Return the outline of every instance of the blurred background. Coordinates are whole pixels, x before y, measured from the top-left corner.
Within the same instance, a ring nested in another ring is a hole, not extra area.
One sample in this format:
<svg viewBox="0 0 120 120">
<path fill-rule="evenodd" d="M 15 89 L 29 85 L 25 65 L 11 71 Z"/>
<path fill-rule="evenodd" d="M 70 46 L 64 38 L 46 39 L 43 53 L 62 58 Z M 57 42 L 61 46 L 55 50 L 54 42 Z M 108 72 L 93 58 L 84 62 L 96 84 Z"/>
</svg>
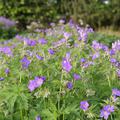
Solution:
<svg viewBox="0 0 120 120">
<path fill-rule="evenodd" d="M 0 36 L 1 36 L 5 37 L 9 32 L 10 37 L 12 37 L 12 34 L 16 33 L 16 30 L 21 31 L 26 30 L 31 28 L 31 26 L 42 28 L 49 27 L 50 23 L 54 23 L 58 22 L 58 20 L 62 19 L 66 21 L 66 22 L 70 20 L 71 19 L 76 23 L 81 25 L 82 26 L 87 26 L 85 25 L 91 26 L 94 30 L 98 31 L 103 32 L 103 33 L 107 31 L 108 33 L 113 34 L 113 32 L 117 35 L 119 35 L 120 33 L 120 0 L 0 0 Z M 3 31 L 5 34 L 5 30 L 7 30 L 6 34 L 3 36 Z M 13 29 L 11 31 L 10 27 L 11 28 Z"/>
</svg>

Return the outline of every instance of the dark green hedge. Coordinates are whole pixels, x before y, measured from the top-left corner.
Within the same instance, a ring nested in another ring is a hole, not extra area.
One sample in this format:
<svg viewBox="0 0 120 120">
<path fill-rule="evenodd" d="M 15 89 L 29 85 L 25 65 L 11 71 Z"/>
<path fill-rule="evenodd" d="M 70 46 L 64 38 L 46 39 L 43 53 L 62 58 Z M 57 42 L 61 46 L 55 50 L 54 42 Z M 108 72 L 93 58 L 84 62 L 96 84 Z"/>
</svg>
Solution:
<svg viewBox="0 0 120 120">
<path fill-rule="evenodd" d="M 68 16 L 71 16 L 72 14 L 73 19 L 78 22 L 81 18 L 85 23 L 91 24 L 90 25 L 95 28 L 111 26 L 115 29 L 118 29 L 120 26 L 120 0 L 60 0 L 61 2 L 61 11 L 62 9 L 63 13 L 67 13 Z M 106 3 L 104 2 L 108 2 L 108 4 Z"/>
<path fill-rule="evenodd" d="M 26 24 L 28 24 L 32 21 L 40 21 L 42 23 L 46 23 L 44 24 L 51 22 L 49 21 L 53 21 L 59 17 L 59 16 L 56 9 L 56 4 L 55 0 L 1 0 L 0 5 L 0 15 L 3 16 L 11 18 L 19 22 L 18 24 L 20 28 L 21 27 L 25 28 L 26 26 Z"/>
<path fill-rule="evenodd" d="M 1 0 L 0 3 L 0 16 L 4 16 L 9 17 L 15 20 L 19 21 L 19 27 L 24 27 L 32 21 L 39 21 L 43 24 L 45 25 L 51 23 L 49 22 L 54 22 L 63 17 L 63 16 L 68 19 L 72 18 L 71 17 L 77 22 L 81 19 L 86 23 L 90 24 L 93 28 L 96 28 L 104 26 L 104 27 L 111 26 L 115 29 L 118 29 L 120 26 L 120 0 Z M 108 5 L 104 3 L 104 1 L 109 1 Z"/>
</svg>

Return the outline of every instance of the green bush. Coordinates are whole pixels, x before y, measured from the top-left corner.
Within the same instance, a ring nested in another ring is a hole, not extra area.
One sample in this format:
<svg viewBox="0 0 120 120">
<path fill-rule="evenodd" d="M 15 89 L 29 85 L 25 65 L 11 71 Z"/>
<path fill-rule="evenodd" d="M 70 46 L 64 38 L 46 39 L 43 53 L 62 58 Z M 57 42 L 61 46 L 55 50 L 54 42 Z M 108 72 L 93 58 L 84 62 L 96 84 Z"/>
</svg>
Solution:
<svg viewBox="0 0 120 120">
<path fill-rule="evenodd" d="M 9 39 L 13 37 L 14 37 L 17 32 L 16 25 L 15 21 L 10 20 L 4 17 L 0 17 L 0 38 L 5 39 Z"/>
<path fill-rule="evenodd" d="M 104 27 L 111 26 L 115 29 L 118 29 L 120 25 L 120 16 L 119 12 L 120 14 L 120 8 L 119 10 L 120 5 L 120 1 L 118 0 L 71 0 L 73 1 L 65 0 L 60 0 L 61 2 L 60 10 L 61 8 L 63 15 L 65 12 L 67 16 L 72 16 L 73 19 L 78 22 L 81 18 L 83 21 L 83 22 L 88 24 L 95 28 L 101 27 L 104 26 Z M 105 1 L 108 1 L 108 3 L 105 3 Z M 69 7 L 70 6 L 72 7 Z"/>
<path fill-rule="evenodd" d="M 59 17 L 56 10 L 56 5 L 55 7 L 56 2 L 53 0 L 43 0 L 45 1 L 39 0 L 9 0 L 11 1 L 7 0 L 6 1 L 2 0 L 2 2 L 0 4 L 0 15 L 2 16 L 6 16 L 12 18 L 17 21 L 20 23 L 18 23 L 19 27 L 25 28 L 27 23 L 28 24 L 31 23 L 33 21 L 40 21 L 42 23 L 49 23 L 50 21 L 54 21 L 55 19 L 55 18 Z"/>
<path fill-rule="evenodd" d="M 36 22 L 40 21 L 40 23 L 44 25 L 48 25 L 51 22 L 55 22 L 59 19 L 63 17 L 63 16 L 68 19 L 71 17 L 77 22 L 81 21 L 81 18 L 85 24 L 87 24 L 86 23 L 90 25 L 94 28 L 111 26 L 115 29 L 118 29 L 120 25 L 120 10 L 119 8 L 120 4 L 119 0 L 2 0 L 0 3 L 0 15 L 3 16 L 9 17 L 19 22 L 19 24 L 18 22 L 19 27 L 26 28 L 26 24 L 27 25 L 34 21 Z M 105 1 L 109 1 L 107 5 L 105 2 Z"/>
</svg>

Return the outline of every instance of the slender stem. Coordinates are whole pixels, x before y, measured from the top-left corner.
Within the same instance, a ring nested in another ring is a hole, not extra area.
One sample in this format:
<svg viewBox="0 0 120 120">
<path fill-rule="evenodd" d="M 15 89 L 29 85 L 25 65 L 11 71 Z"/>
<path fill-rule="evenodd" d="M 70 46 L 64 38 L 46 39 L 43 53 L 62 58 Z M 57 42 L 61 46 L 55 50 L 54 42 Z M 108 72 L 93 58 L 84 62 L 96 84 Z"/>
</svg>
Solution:
<svg viewBox="0 0 120 120">
<path fill-rule="evenodd" d="M 64 112 L 63 114 L 63 120 L 64 120 Z"/>
<path fill-rule="evenodd" d="M 22 109 L 20 109 L 20 114 L 21 120 L 23 120 Z"/>
<path fill-rule="evenodd" d="M 20 84 L 21 82 L 21 72 L 20 74 Z"/>
<path fill-rule="evenodd" d="M 111 87 L 111 83 L 109 77 L 109 75 L 107 75 L 107 79 L 108 81 L 109 87 Z"/>
<path fill-rule="evenodd" d="M 63 78 L 63 71 L 62 69 L 61 78 L 61 82 L 59 92 L 58 96 L 59 94 L 58 99 L 58 112 L 60 110 L 60 106 L 61 94 L 61 90 L 62 90 L 61 86 Z M 57 119 L 60 120 L 60 117 Z"/>
</svg>

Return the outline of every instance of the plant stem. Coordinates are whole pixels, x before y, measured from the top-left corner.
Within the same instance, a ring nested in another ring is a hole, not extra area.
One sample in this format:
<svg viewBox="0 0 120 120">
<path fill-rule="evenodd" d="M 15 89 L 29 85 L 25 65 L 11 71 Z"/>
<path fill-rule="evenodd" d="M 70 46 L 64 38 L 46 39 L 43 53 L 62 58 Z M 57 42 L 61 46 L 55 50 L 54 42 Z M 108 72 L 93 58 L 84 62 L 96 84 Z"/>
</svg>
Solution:
<svg viewBox="0 0 120 120">
<path fill-rule="evenodd" d="M 107 75 L 107 79 L 108 81 L 109 87 L 111 87 L 110 78 L 109 80 L 109 75 Z"/>
<path fill-rule="evenodd" d="M 21 120 L 23 120 L 22 109 L 20 109 L 20 114 Z"/>
</svg>

